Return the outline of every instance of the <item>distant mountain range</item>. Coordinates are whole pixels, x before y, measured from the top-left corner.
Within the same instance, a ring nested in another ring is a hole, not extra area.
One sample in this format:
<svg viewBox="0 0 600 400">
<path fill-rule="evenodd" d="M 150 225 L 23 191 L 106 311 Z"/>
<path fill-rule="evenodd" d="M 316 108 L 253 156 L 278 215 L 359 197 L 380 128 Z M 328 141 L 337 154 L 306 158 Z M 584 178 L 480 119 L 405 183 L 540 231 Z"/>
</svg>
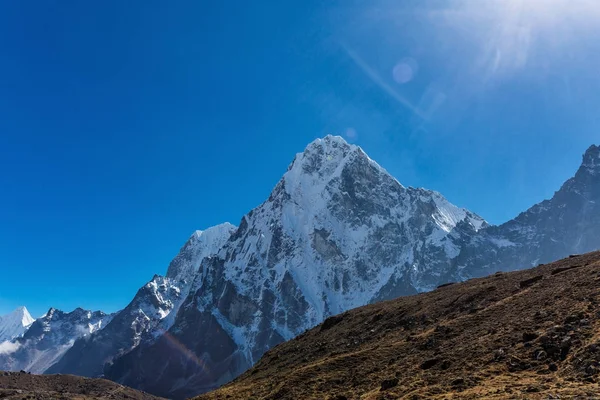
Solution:
<svg viewBox="0 0 600 400">
<path fill-rule="evenodd" d="M 0 370 L 7 370 L 18 371 L 23 370 L 35 373 L 42 373 L 59 360 L 67 350 L 72 347 L 76 339 L 86 337 L 98 330 L 102 329 L 112 319 L 113 315 L 108 315 L 100 311 L 92 312 L 78 308 L 69 313 L 65 313 L 52 307 L 46 314 L 31 323 L 25 333 L 14 338 L 9 342 L 4 342 L 5 351 L 0 351 Z"/>
<path fill-rule="evenodd" d="M 181 398 L 210 390 L 234 378 L 254 364 L 268 349 L 305 331 L 332 315 L 373 302 L 431 290 L 444 283 L 540 264 L 575 253 L 600 249 L 600 147 L 592 146 L 585 152 L 581 166 L 553 197 L 536 205 L 505 224 L 493 226 L 474 213 L 451 204 L 439 192 L 418 188 L 404 187 L 358 147 L 347 143 L 340 137 L 328 136 L 312 143 L 295 158 L 266 201 L 243 217 L 238 227 L 225 224 L 194 233 L 169 266 L 166 276 L 156 276 L 137 293 L 131 303 L 99 329 L 72 338 L 73 344 L 45 371 L 107 377 L 118 382 L 165 397 Z M 0 357 L 0 369 L 11 369 L 11 354 Z"/>
</svg>

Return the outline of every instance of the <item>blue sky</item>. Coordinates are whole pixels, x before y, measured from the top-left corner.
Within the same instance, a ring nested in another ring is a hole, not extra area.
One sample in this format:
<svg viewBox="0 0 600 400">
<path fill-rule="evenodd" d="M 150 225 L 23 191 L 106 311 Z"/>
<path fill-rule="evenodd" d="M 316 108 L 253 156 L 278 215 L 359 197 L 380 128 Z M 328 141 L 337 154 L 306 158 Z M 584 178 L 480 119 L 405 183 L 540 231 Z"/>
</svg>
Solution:
<svg viewBox="0 0 600 400">
<path fill-rule="evenodd" d="M 575 171 L 587 146 L 599 143 L 600 65 L 600 6 L 592 0 L 507 1 L 271 1 L 151 1 L 87 1 L 4 2 L 0 3 L 0 297 L 0 315 L 25 304 L 36 317 L 52 306 L 69 311 L 77 306 L 114 311 L 126 305 L 137 289 L 156 273 L 162 273 L 192 231 L 226 221 L 237 224 L 242 215 L 265 199 L 295 155 L 312 140 L 330 133 L 342 135 L 360 146 L 405 185 L 437 189 L 455 204 L 471 209 L 493 223 L 502 223 L 540 200 L 547 198 Z"/>
</svg>

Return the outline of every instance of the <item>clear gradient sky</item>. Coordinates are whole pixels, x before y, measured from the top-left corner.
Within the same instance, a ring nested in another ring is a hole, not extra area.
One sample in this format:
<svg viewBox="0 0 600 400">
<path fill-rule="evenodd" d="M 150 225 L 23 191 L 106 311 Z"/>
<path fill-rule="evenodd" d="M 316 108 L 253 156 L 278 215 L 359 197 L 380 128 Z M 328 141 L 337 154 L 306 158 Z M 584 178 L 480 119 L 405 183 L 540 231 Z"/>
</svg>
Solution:
<svg viewBox="0 0 600 400">
<path fill-rule="evenodd" d="M 0 4 L 0 315 L 25 304 L 36 317 L 52 306 L 68 311 L 78 306 L 110 312 L 122 308 L 154 273 L 165 273 L 168 263 L 192 232 L 225 221 L 237 224 L 242 215 L 265 200 L 293 157 L 315 138 L 336 133 L 359 145 L 405 185 L 436 189 L 457 205 L 471 209 L 493 223 L 501 223 L 550 195 L 575 171 L 586 148 L 600 139 L 600 2 L 595 0 L 383 1 L 81 1 L 48 1 L 35 2 L 5 1 Z"/>
</svg>

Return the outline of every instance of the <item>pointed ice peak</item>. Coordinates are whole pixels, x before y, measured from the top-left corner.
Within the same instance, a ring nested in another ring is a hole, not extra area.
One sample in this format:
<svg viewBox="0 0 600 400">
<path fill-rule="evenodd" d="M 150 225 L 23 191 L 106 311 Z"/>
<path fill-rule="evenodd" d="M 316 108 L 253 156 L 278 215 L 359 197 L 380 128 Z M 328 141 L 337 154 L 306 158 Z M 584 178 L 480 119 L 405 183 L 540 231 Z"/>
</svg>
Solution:
<svg viewBox="0 0 600 400">
<path fill-rule="evenodd" d="M 4 320 L 8 320 L 6 319 L 12 318 L 16 321 L 20 321 L 22 325 L 27 327 L 33 323 L 34 319 L 30 314 L 25 306 L 21 306 L 16 309 L 10 314 L 1 318 Z"/>
<path fill-rule="evenodd" d="M 593 175 L 600 173 L 600 146 L 592 145 L 586 150 L 583 156 L 581 168 L 585 169 L 589 173 Z"/>
<path fill-rule="evenodd" d="M 35 320 L 31 315 L 27 309 L 27 308 L 23 306 L 24 307 L 20 307 L 19 310 L 22 316 L 22 319 L 21 319 L 24 326 L 28 326 L 32 324 Z"/>
<path fill-rule="evenodd" d="M 34 321 L 26 307 L 19 307 L 12 312 L 6 315 L 0 317 L 0 342 L 13 339 L 22 335 Z"/>
<path fill-rule="evenodd" d="M 351 144 L 347 142 L 340 136 L 333 135 L 329 134 L 322 138 L 317 138 L 307 146 L 307 150 L 313 147 L 324 146 L 330 148 L 347 148 L 354 149 L 358 148 L 358 146 Z"/>
<path fill-rule="evenodd" d="M 469 223 L 476 232 L 489 224 L 486 221 L 478 215 L 466 209 L 457 206 L 451 203 L 439 192 L 426 190 L 428 194 L 432 199 L 435 204 L 438 211 L 438 215 L 432 215 L 437 225 L 445 231 L 449 232 L 453 229 L 462 221 Z"/>
<path fill-rule="evenodd" d="M 315 193 L 321 192 L 327 183 L 333 179 L 340 176 L 346 165 L 353 163 L 360 163 L 360 169 L 372 168 L 380 173 L 384 173 L 394 180 L 381 166 L 367 156 L 365 152 L 358 146 L 347 143 L 342 137 L 329 135 L 322 139 L 317 139 L 309 144 L 302 153 L 297 153 L 284 176 L 285 191 L 290 195 L 297 192 L 305 196 L 311 196 Z"/>
<path fill-rule="evenodd" d="M 310 143 L 303 152 L 297 154 L 292 165 L 295 166 L 299 157 L 310 162 L 302 165 L 303 169 L 308 173 L 312 173 L 321 167 L 320 161 L 324 162 L 324 164 L 334 164 L 338 163 L 343 159 L 351 152 L 359 150 L 358 146 L 349 144 L 340 136 L 327 135 L 326 137 L 317 139 Z"/>
</svg>

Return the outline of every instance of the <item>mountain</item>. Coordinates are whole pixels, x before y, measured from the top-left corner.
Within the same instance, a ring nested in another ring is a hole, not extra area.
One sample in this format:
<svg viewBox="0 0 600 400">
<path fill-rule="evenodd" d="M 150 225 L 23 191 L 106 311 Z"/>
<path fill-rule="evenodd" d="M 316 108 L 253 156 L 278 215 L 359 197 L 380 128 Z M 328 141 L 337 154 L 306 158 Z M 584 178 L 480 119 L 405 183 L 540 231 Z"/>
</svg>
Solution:
<svg viewBox="0 0 600 400">
<path fill-rule="evenodd" d="M 0 317 L 0 344 L 5 341 L 9 341 L 22 335 L 27 330 L 34 320 L 25 307 L 19 307 L 11 313 Z"/>
<path fill-rule="evenodd" d="M 597 399 L 600 376 L 600 320 L 598 290 L 600 278 L 600 251 L 563 260 L 524 271 L 502 273 L 445 286 L 430 292 L 362 307 L 328 318 L 321 325 L 267 352 L 255 366 L 233 382 L 214 392 L 201 396 L 196 400 L 245 399 L 436 399 Z"/>
<path fill-rule="evenodd" d="M 84 378 L 70 375 L 34 375 L 23 372 L 0 372 L 0 398 L 7 400 L 20 400 L 25 399 L 48 400 L 111 400 L 160 400 L 160 398 L 122 386 L 108 380 Z"/>
<path fill-rule="evenodd" d="M 589 252 L 600 248 L 600 147 L 592 146 L 585 152 L 581 165 L 574 176 L 565 182 L 552 198 L 535 205 L 512 220 L 498 226 L 490 226 L 472 238 L 455 261 L 454 281 L 476 276 L 483 276 L 499 270 L 504 271 L 530 267 L 560 258 L 570 254 Z"/>
<path fill-rule="evenodd" d="M 440 193 L 420 188 L 404 187 L 358 147 L 347 143 L 340 137 L 328 136 L 310 143 L 303 153 L 298 153 L 266 201 L 243 217 L 238 228 L 228 225 L 218 227 L 210 250 L 197 250 L 205 234 L 195 234 L 170 265 L 166 277 L 157 276 L 139 291 L 132 302 L 103 329 L 76 343 L 48 372 L 75 373 L 90 376 L 105 376 L 118 382 L 169 398 L 182 398 L 213 389 L 231 380 L 256 363 L 265 352 L 313 327 L 329 317 L 366 304 L 431 290 L 444 283 L 490 274 L 496 271 L 519 269 L 574 253 L 600 248 L 600 236 L 598 231 L 599 149 L 595 146 L 589 147 L 579 171 L 550 200 L 542 202 L 503 225 L 491 226 L 474 213 L 451 204 Z"/>
<path fill-rule="evenodd" d="M 212 389 L 232 379 L 257 361 L 264 352 L 283 341 L 288 340 L 319 323 L 328 316 L 375 301 L 415 293 L 437 283 L 440 273 L 451 268 L 450 260 L 459 254 L 461 243 L 487 224 L 475 214 L 452 205 L 437 192 L 404 187 L 361 150 L 337 137 L 329 136 L 311 143 L 304 152 L 298 154 L 266 202 L 244 216 L 237 230 L 216 256 L 204 260 L 191 290 L 168 333 L 152 344 L 140 346 L 117 360 L 106 372 L 106 376 L 119 382 L 164 396 L 179 398 Z"/>
<path fill-rule="evenodd" d="M 113 316 L 99 311 L 92 312 L 78 308 L 68 314 L 52 307 L 45 315 L 34 321 L 23 335 L 14 339 L 10 342 L 5 342 L 6 352 L 0 352 L 0 369 L 16 371 L 24 370 L 35 373 L 41 373 L 58 360 L 72 346 L 76 339 L 88 336 L 108 324 Z"/>
<path fill-rule="evenodd" d="M 225 223 L 206 230 L 194 232 L 170 264 L 165 277 L 157 275 L 137 292 L 133 300 L 108 323 L 105 328 L 75 342 L 62 358 L 44 372 L 49 373 L 69 373 L 86 376 L 94 377 L 103 375 L 104 366 L 115 358 L 126 353 L 142 343 L 151 343 L 172 325 L 176 314 L 182 302 L 187 296 L 201 261 L 205 258 L 216 253 L 235 230 L 233 225 Z"/>
</svg>

